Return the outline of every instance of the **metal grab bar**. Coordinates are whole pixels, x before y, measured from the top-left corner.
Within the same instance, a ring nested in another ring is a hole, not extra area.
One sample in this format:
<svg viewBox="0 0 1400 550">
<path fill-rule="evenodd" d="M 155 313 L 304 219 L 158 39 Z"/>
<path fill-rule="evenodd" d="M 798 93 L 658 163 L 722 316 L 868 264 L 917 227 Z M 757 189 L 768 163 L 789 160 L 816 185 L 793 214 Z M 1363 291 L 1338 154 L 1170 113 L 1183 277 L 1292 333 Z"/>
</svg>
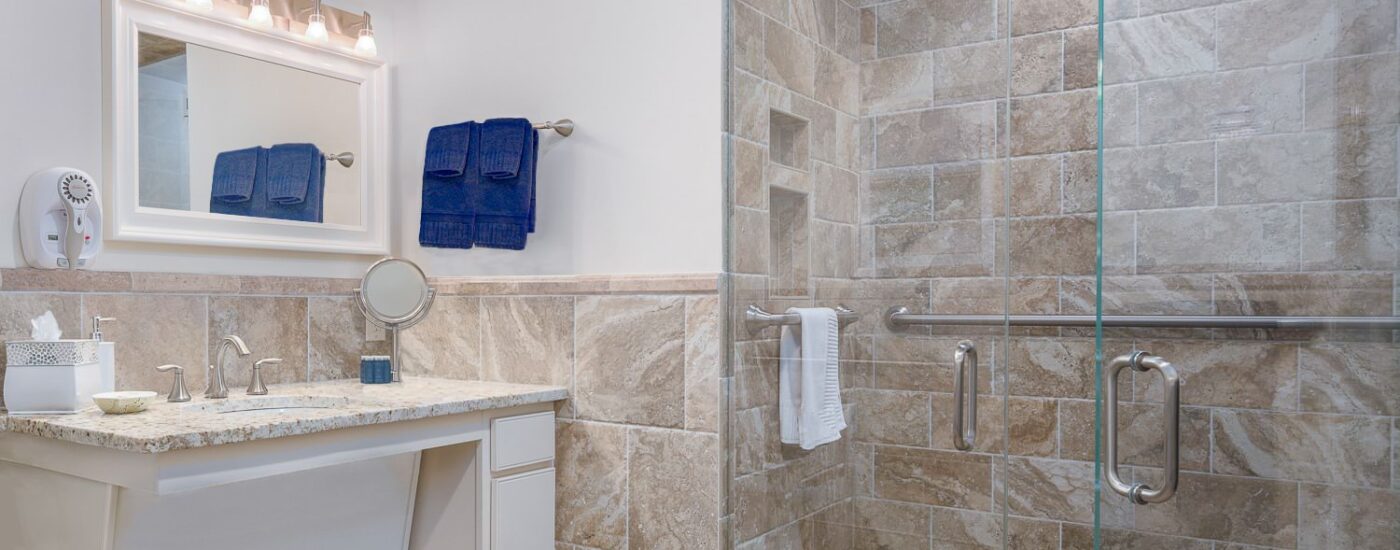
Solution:
<svg viewBox="0 0 1400 550">
<path fill-rule="evenodd" d="M 954 390 L 955 408 L 953 412 L 954 444 L 958 450 L 970 450 L 975 443 L 977 418 L 977 394 L 978 390 L 977 379 L 978 361 L 976 348 L 971 341 L 964 340 L 958 343 L 954 356 L 955 367 L 954 380 Z M 964 385 L 965 377 L 970 388 L 967 392 L 971 395 L 965 398 Z M 964 411 L 966 411 L 966 423 L 964 417 Z M 968 368 L 970 362 L 970 373 Z"/>
<path fill-rule="evenodd" d="M 1400 317 L 1297 317 L 1275 316 L 1162 316 L 1104 315 L 1102 319 L 1103 327 L 1172 328 L 1302 329 L 1355 329 L 1400 330 Z M 905 307 L 894 307 L 887 312 L 885 322 L 892 327 L 937 325 L 956 326 L 998 326 L 1043 327 L 1094 327 L 1096 323 L 1095 315 L 986 315 L 964 314 L 913 314 Z"/>
<path fill-rule="evenodd" d="M 750 305 L 745 312 L 745 323 L 750 333 L 755 333 L 767 327 L 786 325 L 799 325 L 801 321 L 799 315 L 786 313 L 780 314 L 769 313 L 756 305 Z M 859 319 L 859 314 L 845 306 L 837 305 L 834 309 L 837 313 L 839 324 L 842 328 Z"/>
<path fill-rule="evenodd" d="M 1111 361 L 1104 372 L 1103 386 L 1105 390 L 1106 407 L 1104 411 L 1105 457 L 1104 471 L 1107 483 L 1115 492 L 1128 497 L 1133 503 L 1141 505 L 1165 502 L 1173 496 L 1177 488 L 1179 469 L 1179 413 L 1180 379 L 1176 368 L 1162 358 L 1143 351 L 1139 351 L 1119 356 Z M 1125 368 L 1130 367 L 1139 372 L 1157 370 L 1164 380 L 1164 401 L 1165 461 L 1163 465 L 1165 476 L 1162 488 L 1154 489 L 1143 483 L 1129 483 L 1124 481 L 1119 474 L 1118 435 L 1117 414 L 1118 410 L 1117 387 L 1118 374 Z"/>
</svg>

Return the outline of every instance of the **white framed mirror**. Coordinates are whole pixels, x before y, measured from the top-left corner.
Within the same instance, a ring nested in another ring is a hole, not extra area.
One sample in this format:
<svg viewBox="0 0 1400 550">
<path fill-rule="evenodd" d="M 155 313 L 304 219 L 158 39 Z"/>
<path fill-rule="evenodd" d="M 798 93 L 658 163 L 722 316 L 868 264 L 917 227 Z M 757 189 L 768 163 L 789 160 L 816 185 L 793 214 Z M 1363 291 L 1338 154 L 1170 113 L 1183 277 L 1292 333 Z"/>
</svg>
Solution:
<svg viewBox="0 0 1400 550">
<path fill-rule="evenodd" d="M 389 216 L 386 69 L 381 61 L 318 45 L 285 33 L 259 29 L 237 20 L 186 10 L 183 3 L 166 0 L 103 0 L 106 29 L 106 208 L 110 240 L 361 254 L 385 254 L 389 247 Z"/>
</svg>

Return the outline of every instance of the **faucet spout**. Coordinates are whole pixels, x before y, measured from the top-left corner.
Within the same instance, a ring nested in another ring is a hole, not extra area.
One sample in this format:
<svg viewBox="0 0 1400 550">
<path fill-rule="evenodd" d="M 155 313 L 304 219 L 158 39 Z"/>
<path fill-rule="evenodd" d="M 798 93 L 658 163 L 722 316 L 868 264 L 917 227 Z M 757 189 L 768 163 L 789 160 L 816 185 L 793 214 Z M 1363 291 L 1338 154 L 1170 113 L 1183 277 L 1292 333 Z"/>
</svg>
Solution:
<svg viewBox="0 0 1400 550">
<path fill-rule="evenodd" d="M 235 335 L 229 335 L 221 339 L 216 355 L 216 360 L 209 368 L 209 383 L 204 396 L 211 399 L 228 398 L 228 389 L 225 376 L 224 357 L 225 351 L 232 347 L 239 357 L 245 357 L 252 353 L 241 338 Z"/>
</svg>

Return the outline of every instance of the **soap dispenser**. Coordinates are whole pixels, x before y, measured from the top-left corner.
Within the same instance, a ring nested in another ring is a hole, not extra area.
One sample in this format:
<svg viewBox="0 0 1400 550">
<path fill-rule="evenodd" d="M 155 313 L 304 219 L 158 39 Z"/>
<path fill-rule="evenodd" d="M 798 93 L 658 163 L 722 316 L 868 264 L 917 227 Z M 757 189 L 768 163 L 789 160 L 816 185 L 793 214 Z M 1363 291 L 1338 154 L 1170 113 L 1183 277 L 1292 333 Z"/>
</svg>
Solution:
<svg viewBox="0 0 1400 550">
<path fill-rule="evenodd" d="M 110 392 L 115 391 L 115 350 L 114 343 L 105 341 L 102 329 L 102 323 L 116 321 L 117 318 L 96 316 L 92 320 L 92 325 L 91 339 L 99 342 L 98 358 L 101 375 L 101 387 L 100 392 Z"/>
</svg>

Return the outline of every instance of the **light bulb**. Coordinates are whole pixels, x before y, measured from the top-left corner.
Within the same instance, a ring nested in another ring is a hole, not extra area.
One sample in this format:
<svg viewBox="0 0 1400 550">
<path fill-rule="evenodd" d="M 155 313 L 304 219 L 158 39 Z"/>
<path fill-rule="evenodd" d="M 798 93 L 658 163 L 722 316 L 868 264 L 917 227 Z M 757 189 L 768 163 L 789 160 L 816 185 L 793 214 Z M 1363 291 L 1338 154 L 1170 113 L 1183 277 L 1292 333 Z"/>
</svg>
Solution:
<svg viewBox="0 0 1400 550">
<path fill-rule="evenodd" d="M 256 26 L 265 27 L 271 27 L 273 24 L 273 20 L 267 0 L 253 0 L 248 18 L 248 22 Z"/>
<path fill-rule="evenodd" d="M 187 5 L 192 8 L 203 11 L 212 11 L 214 7 L 213 0 L 186 0 Z"/>
<path fill-rule="evenodd" d="M 307 28 L 305 34 L 306 38 L 317 42 L 324 43 L 329 42 L 329 36 L 325 24 L 325 18 L 321 13 L 317 12 L 310 15 Z"/>
<path fill-rule="evenodd" d="M 355 51 L 361 55 L 369 57 L 373 57 L 377 55 L 377 47 L 372 29 L 367 28 L 359 31 L 358 38 L 355 47 Z"/>
</svg>

